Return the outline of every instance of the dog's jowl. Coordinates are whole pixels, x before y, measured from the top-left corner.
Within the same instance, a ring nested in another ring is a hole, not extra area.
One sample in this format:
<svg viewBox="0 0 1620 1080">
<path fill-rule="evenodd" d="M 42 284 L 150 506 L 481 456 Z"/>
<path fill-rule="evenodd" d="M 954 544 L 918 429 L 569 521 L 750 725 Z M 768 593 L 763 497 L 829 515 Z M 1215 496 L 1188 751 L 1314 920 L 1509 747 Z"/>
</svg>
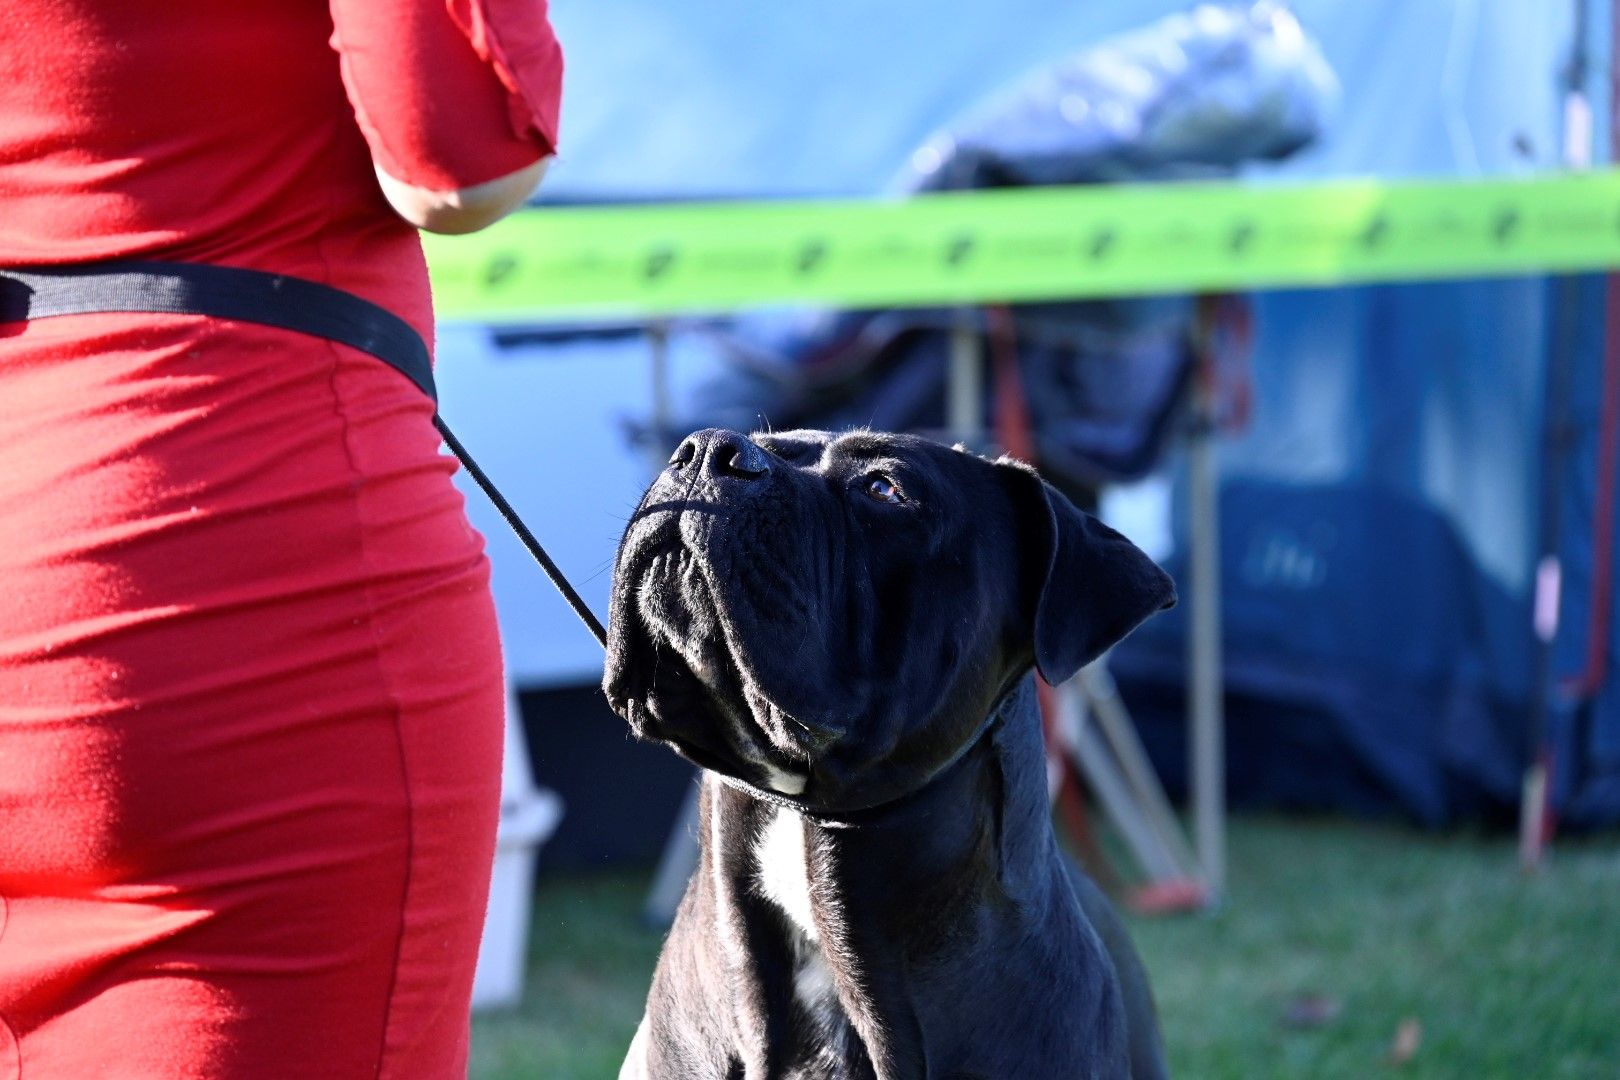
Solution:
<svg viewBox="0 0 1620 1080">
<path fill-rule="evenodd" d="M 620 1076 L 658 1080 L 1053 1080 L 1163 1076 L 1163 1057 L 1146 978 L 1117 918 L 1093 885 L 1061 858 L 1050 826 L 1041 735 L 1030 672 L 1061 682 L 1175 598 L 1170 579 L 1127 540 L 1077 509 L 1028 468 L 897 434 L 801 432 L 751 436 L 711 429 L 688 438 L 649 490 L 626 530 L 615 569 L 605 693 L 638 737 L 663 743 L 705 769 L 701 807 L 702 856 L 660 957 L 643 1020 Z"/>
</svg>

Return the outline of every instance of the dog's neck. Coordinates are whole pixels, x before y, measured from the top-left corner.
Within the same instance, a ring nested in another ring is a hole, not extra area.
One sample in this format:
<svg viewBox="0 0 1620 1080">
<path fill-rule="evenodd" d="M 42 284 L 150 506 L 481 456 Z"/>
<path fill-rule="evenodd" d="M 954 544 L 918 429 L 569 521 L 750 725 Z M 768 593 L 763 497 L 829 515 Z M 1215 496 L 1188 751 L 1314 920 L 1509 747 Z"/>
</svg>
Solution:
<svg viewBox="0 0 1620 1080">
<path fill-rule="evenodd" d="M 879 1079 L 924 1074 L 930 1019 L 919 1014 L 906 987 L 932 969 L 946 971 L 963 944 L 1005 931 L 1022 917 L 1041 917 L 1051 899 L 1053 837 L 1047 809 L 1044 764 L 1032 684 L 1026 680 L 998 705 L 1002 715 L 967 754 L 917 792 L 861 816 L 859 823 L 821 821 L 712 781 L 707 785 L 709 835 L 704 870 L 712 876 L 722 936 L 743 947 L 727 951 L 756 958 L 755 970 L 739 971 L 739 1006 L 753 1014 L 743 1028 L 764 1034 L 764 1045 L 747 1049 L 748 1074 L 777 1075 L 780 1068 L 815 1054 Z"/>
</svg>

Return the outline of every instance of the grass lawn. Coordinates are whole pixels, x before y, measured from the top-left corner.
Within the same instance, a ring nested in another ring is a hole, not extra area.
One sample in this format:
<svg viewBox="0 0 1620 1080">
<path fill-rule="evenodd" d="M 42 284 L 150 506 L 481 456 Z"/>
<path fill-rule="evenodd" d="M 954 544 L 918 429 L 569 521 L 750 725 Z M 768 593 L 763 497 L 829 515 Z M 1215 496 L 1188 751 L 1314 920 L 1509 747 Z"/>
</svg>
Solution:
<svg viewBox="0 0 1620 1080">
<path fill-rule="evenodd" d="M 1620 835 L 1560 843 L 1544 873 L 1528 880 L 1516 871 L 1512 841 L 1328 820 L 1238 818 L 1231 825 L 1230 903 L 1218 914 L 1133 920 L 1133 930 L 1154 980 L 1174 1072 L 1186 1078 L 1332 1078 L 1401 1077 L 1614 1080 L 1620 1077 Z M 640 875 L 544 880 L 537 895 L 527 997 L 519 1011 L 474 1020 L 472 1080 L 612 1080 L 638 1020 L 660 937 L 638 921 L 646 882 Z"/>
</svg>

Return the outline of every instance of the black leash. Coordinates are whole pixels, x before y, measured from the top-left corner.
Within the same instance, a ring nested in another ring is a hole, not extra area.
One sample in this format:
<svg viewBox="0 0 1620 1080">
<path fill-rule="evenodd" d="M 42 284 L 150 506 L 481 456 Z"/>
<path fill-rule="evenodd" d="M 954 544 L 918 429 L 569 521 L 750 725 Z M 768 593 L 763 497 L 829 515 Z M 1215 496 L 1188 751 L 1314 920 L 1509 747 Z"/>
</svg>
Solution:
<svg viewBox="0 0 1620 1080">
<path fill-rule="evenodd" d="M 368 353 L 400 371 L 438 405 L 428 346 L 414 328 L 391 312 L 349 292 L 307 280 L 255 270 L 193 263 L 119 262 L 78 267 L 0 269 L 0 324 L 63 315 L 117 312 L 191 314 L 265 325 L 331 340 Z M 497 488 L 435 410 L 434 425 L 448 447 L 600 644 L 607 647 L 604 627 Z"/>
<path fill-rule="evenodd" d="M 506 499 L 453 434 L 441 416 L 435 413 L 434 424 L 447 446 L 497 510 L 577 615 L 603 647 L 607 645 L 606 630 Z"/>
</svg>

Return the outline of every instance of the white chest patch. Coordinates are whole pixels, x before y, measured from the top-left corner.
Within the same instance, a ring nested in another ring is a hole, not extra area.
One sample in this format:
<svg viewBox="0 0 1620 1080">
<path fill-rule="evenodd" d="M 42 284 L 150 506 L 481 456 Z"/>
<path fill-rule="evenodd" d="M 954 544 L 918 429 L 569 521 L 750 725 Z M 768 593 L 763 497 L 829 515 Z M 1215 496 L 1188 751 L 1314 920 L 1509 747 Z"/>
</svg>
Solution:
<svg viewBox="0 0 1620 1080">
<path fill-rule="evenodd" d="M 816 941 L 817 935 L 811 909 L 808 875 L 808 857 L 803 817 L 793 810 L 778 808 L 758 839 L 755 848 L 759 885 L 763 895 L 777 905 L 810 941 Z"/>
</svg>

